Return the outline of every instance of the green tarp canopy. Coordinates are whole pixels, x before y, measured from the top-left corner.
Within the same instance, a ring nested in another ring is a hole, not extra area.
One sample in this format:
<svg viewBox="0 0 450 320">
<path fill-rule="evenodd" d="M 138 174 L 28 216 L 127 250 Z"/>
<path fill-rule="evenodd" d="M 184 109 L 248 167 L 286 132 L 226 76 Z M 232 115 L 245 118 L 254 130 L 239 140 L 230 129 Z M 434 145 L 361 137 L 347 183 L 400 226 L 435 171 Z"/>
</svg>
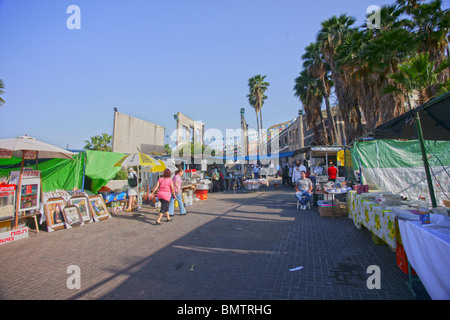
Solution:
<svg viewBox="0 0 450 320">
<path fill-rule="evenodd" d="M 66 190 L 70 190 L 76 187 L 81 190 L 83 186 L 83 173 L 92 180 L 92 192 L 95 193 L 118 173 L 121 167 L 114 167 L 114 164 L 126 154 L 120 153 L 86 150 L 73 156 L 73 161 L 66 159 L 38 159 L 38 168 L 41 172 L 42 182 L 42 191 L 46 192 L 59 189 Z M 12 157 L 11 159 L 0 159 L 0 176 L 9 177 L 10 171 L 15 171 L 20 170 L 21 158 Z M 36 160 L 27 160 L 24 164 L 25 167 L 31 167 L 34 169 L 36 165 Z"/>
<path fill-rule="evenodd" d="M 369 137 L 376 140 L 371 144 L 366 142 L 355 142 L 352 152 L 358 162 L 354 162 L 355 170 L 359 166 L 362 178 L 373 183 L 377 187 L 390 187 L 397 183 L 396 192 L 400 193 L 406 189 L 399 190 L 399 183 L 395 181 L 401 176 L 403 183 L 410 186 L 406 188 L 414 191 L 411 196 L 423 195 L 425 189 L 424 180 L 428 188 L 429 195 L 428 199 L 434 207 L 442 205 L 442 199 L 449 199 L 450 171 L 449 163 L 450 137 L 450 91 L 440 96 L 399 116 L 376 128 L 361 138 L 362 139 Z M 384 177 L 387 181 L 383 184 L 379 175 L 383 172 L 391 172 Z M 386 161 L 391 162 L 383 168 L 379 166 Z M 409 140 L 395 142 L 391 139 Z M 363 149 L 372 150 L 364 154 Z M 419 168 L 420 159 L 423 165 Z M 387 151 L 382 150 L 388 145 Z M 425 180 L 421 178 L 425 175 Z"/>
</svg>

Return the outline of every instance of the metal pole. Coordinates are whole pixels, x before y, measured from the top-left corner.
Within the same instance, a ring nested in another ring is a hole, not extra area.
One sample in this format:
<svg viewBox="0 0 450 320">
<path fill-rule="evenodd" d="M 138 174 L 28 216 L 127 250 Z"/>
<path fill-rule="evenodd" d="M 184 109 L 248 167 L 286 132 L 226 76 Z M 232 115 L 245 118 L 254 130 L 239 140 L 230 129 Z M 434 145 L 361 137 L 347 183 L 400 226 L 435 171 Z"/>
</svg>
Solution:
<svg viewBox="0 0 450 320">
<path fill-rule="evenodd" d="M 85 176 L 86 160 L 86 151 L 84 151 L 83 154 L 83 168 L 82 185 L 82 191 L 84 191 L 85 181 Z"/>
<path fill-rule="evenodd" d="M 437 207 L 436 199 L 435 197 L 434 188 L 432 182 L 427 155 L 425 148 L 423 136 L 420 119 L 419 114 L 419 112 L 416 112 L 415 116 L 414 123 L 420 146 L 422 155 L 422 158 L 424 165 L 426 176 L 427 181 L 429 189 L 430 196 L 433 208 Z"/>
<path fill-rule="evenodd" d="M 19 214 L 20 204 L 21 192 L 22 180 L 22 176 L 24 164 L 24 154 L 23 154 L 22 155 L 21 167 L 19 177 L 19 181 L 17 187 L 16 207 L 16 213 L 14 230 L 17 229 L 18 223 Z M 21 152 L 24 153 L 26 151 L 23 151 Z"/>
</svg>

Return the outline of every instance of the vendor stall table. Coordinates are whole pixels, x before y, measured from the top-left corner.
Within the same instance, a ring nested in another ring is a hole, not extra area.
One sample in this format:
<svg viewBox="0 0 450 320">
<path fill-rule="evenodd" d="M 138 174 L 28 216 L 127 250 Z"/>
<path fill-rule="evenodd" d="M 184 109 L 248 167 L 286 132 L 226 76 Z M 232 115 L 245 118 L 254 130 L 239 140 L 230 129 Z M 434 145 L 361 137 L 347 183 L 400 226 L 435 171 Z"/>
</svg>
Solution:
<svg viewBox="0 0 450 320">
<path fill-rule="evenodd" d="M 349 213 L 349 217 L 353 220 L 355 226 L 360 229 L 362 224 L 370 231 L 379 238 L 388 244 L 391 248 L 395 249 L 397 246 L 397 241 L 395 223 L 395 215 L 391 214 L 391 211 L 384 208 L 366 198 L 361 194 L 357 194 L 356 191 L 350 190 L 347 194 L 347 201 Z"/>
<path fill-rule="evenodd" d="M 338 191 L 332 192 L 328 191 L 330 190 L 324 189 L 323 194 L 325 195 L 329 195 L 330 198 L 331 196 L 331 208 L 332 212 L 331 215 L 334 216 L 335 214 L 334 209 L 335 211 L 335 204 L 334 206 L 335 199 L 335 195 L 346 194 L 347 192 L 347 190 L 343 191 Z"/>
<path fill-rule="evenodd" d="M 433 218 L 432 224 L 427 226 L 421 225 L 420 221 L 407 221 L 399 220 L 399 227 L 402 240 L 408 259 L 411 265 L 415 270 L 421 281 L 432 299 L 441 300 L 450 300 L 450 294 L 450 224 L 447 220 L 447 225 L 433 225 Z M 449 219 L 446 217 L 442 217 L 442 219 Z"/>
</svg>

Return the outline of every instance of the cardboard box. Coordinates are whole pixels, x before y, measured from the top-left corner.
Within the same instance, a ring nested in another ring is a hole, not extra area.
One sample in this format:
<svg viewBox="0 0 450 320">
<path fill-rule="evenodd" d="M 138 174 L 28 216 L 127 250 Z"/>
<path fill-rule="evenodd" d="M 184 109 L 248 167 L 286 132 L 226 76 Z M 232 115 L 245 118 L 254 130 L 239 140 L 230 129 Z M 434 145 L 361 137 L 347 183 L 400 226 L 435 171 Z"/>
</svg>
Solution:
<svg viewBox="0 0 450 320">
<path fill-rule="evenodd" d="M 450 200 L 443 200 L 444 206 L 446 207 L 450 207 Z"/>
<path fill-rule="evenodd" d="M 340 206 L 334 205 L 336 206 L 319 206 L 318 209 L 319 213 L 321 217 L 339 217 L 343 216 L 343 210 Z"/>
</svg>

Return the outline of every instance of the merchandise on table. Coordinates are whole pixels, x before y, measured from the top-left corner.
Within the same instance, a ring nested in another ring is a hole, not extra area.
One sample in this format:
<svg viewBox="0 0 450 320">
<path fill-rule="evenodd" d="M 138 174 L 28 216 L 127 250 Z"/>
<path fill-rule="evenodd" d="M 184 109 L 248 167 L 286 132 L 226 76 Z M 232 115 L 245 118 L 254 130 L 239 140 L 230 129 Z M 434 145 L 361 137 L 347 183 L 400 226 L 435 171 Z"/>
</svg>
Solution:
<svg viewBox="0 0 450 320">
<path fill-rule="evenodd" d="M 243 181 L 243 183 L 247 191 L 254 190 L 258 190 L 261 185 L 269 186 L 269 183 L 267 179 L 260 178 L 258 179 L 250 179 Z"/>
</svg>

